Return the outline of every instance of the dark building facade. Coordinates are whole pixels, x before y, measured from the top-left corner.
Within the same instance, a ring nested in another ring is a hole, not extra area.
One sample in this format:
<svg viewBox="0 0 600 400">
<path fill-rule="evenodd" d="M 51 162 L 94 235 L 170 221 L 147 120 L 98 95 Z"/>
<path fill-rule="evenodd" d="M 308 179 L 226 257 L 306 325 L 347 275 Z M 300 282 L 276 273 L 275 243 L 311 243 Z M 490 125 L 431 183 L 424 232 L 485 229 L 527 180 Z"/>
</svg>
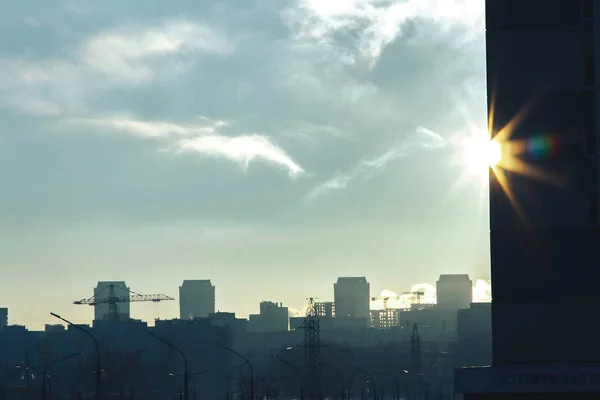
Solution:
<svg viewBox="0 0 600 400">
<path fill-rule="evenodd" d="M 8 308 L 0 308 L 0 329 L 8 325 Z"/>
<path fill-rule="evenodd" d="M 180 319 L 185 320 L 190 320 L 196 318 L 203 318 L 207 317 L 211 314 L 215 313 L 215 287 L 210 280 L 184 280 L 182 285 L 179 287 Z"/>
<path fill-rule="evenodd" d="M 334 296 L 335 318 L 344 319 L 361 319 L 365 326 L 370 326 L 370 285 L 365 277 L 339 277 L 336 283 L 334 283 Z"/>
<path fill-rule="evenodd" d="M 96 288 L 94 288 L 94 299 L 98 301 L 105 300 L 110 296 L 110 287 L 113 286 L 114 294 L 116 296 L 120 296 L 129 295 L 130 290 L 124 281 L 106 281 L 102 282 L 98 282 Z M 94 320 L 98 321 L 109 320 L 110 318 L 110 310 L 108 302 L 101 302 L 94 305 Z M 118 319 L 126 321 L 126 320 L 130 319 L 130 302 L 120 302 L 117 307 Z"/>
<path fill-rule="evenodd" d="M 260 314 L 251 314 L 248 321 L 247 328 L 249 332 L 275 332 L 288 331 L 289 327 L 289 314 L 288 307 L 284 307 L 282 303 L 278 303 L 269 301 L 262 301 L 260 304 Z"/>
<path fill-rule="evenodd" d="M 440 275 L 439 279 L 436 283 L 436 288 L 437 306 L 441 308 L 460 309 L 465 309 L 469 307 L 473 300 L 473 284 L 468 274 L 446 274 Z"/>
<path fill-rule="evenodd" d="M 599 379 L 593 377 L 599 372 L 590 365 L 600 363 L 600 351 L 594 329 L 573 329 L 573 324 L 584 321 L 599 308 L 595 288 L 600 278 L 600 231 L 598 227 L 598 133 L 596 73 L 599 65 L 600 27 L 594 14 L 600 15 L 600 2 L 592 0 L 486 0 L 486 26 L 488 105 L 488 116 L 491 121 L 491 134 L 503 147 L 503 161 L 490 172 L 490 230 L 492 290 L 493 368 L 457 372 L 457 391 L 470 392 L 532 393 L 517 398 L 569 398 L 598 398 Z M 569 315 L 569 320 L 559 319 L 559 315 Z M 488 394 L 488 398 L 506 398 Z"/>
<path fill-rule="evenodd" d="M 457 313 L 457 324 L 456 353 L 458 358 L 458 365 L 472 366 L 473 365 L 490 365 L 492 360 L 492 346 L 491 342 L 492 338 L 491 327 L 491 303 L 472 303 L 468 309 L 460 309 Z"/>
</svg>

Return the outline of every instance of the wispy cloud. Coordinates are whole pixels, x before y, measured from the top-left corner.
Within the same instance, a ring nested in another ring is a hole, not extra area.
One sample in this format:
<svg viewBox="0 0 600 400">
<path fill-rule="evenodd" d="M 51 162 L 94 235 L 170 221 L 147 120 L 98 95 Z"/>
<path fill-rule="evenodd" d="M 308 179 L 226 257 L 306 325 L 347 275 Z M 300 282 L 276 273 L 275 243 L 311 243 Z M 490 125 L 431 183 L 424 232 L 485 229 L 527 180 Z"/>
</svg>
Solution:
<svg viewBox="0 0 600 400">
<path fill-rule="evenodd" d="M 368 179 L 373 177 L 380 173 L 393 161 L 406 156 L 420 149 L 432 149 L 444 147 L 447 143 L 440 135 L 423 127 L 419 127 L 414 133 L 404 138 L 396 145 L 389 150 L 375 158 L 369 159 L 362 159 L 347 172 L 339 172 L 332 178 L 320 184 L 310 191 L 306 198 L 309 201 L 313 201 L 320 197 L 333 191 L 344 189 L 352 181 L 358 179 Z"/>
<path fill-rule="evenodd" d="M 53 58 L 35 60 L 24 58 L 0 58 L 0 107 L 14 110 L 20 113 L 37 117 L 50 117 L 62 115 L 68 110 L 72 111 L 80 107 L 81 94 L 92 85 L 87 80 L 82 70 L 77 64 L 64 60 Z"/>
<path fill-rule="evenodd" d="M 0 104 L 17 110 L 29 115 L 40 117 L 56 117 L 62 115 L 62 108 L 55 102 L 33 96 L 27 94 L 21 93 L 0 100 Z"/>
<path fill-rule="evenodd" d="M 255 159 L 259 159 L 271 164 L 278 165 L 287 169 L 290 176 L 294 177 L 300 175 L 304 172 L 303 168 L 298 164 L 282 149 L 271 142 L 267 137 L 255 134 L 232 137 L 214 135 L 209 135 L 200 137 L 181 139 L 178 144 L 179 148 L 184 151 L 194 151 L 203 154 L 222 157 L 235 161 L 247 168 L 250 162 Z"/>
<path fill-rule="evenodd" d="M 48 116 L 76 114 L 82 111 L 86 96 L 99 91 L 110 89 L 117 85 L 138 85 L 159 77 L 171 77 L 185 70 L 191 55 L 223 55 L 231 53 L 234 48 L 232 41 L 211 27 L 181 20 L 147 26 L 125 26 L 101 32 L 86 39 L 68 51 L 67 55 L 60 58 L 0 57 L 0 105 L 34 116 Z"/>
<path fill-rule="evenodd" d="M 91 68 L 104 74 L 110 79 L 122 83 L 139 83 L 152 79 L 155 75 L 155 71 L 152 65 L 157 63 L 157 57 L 176 54 L 184 54 L 194 52 L 204 52 L 214 54 L 230 54 L 233 49 L 233 44 L 211 28 L 186 21 L 170 21 L 160 26 L 152 27 L 121 28 L 112 32 L 105 32 L 91 38 L 85 42 L 80 51 L 80 57 L 83 63 Z"/>
<path fill-rule="evenodd" d="M 339 139 L 343 138 L 345 139 L 349 139 L 349 135 L 341 129 L 337 127 L 329 125 L 324 125 L 307 122 L 304 122 L 299 124 L 292 124 L 292 126 L 286 129 L 283 129 L 283 135 L 291 137 L 298 138 L 311 142 L 316 142 L 320 140 L 324 137 L 327 137 Z"/>
<path fill-rule="evenodd" d="M 218 129 L 228 125 L 226 121 L 214 121 L 204 117 L 200 117 L 200 122 L 192 124 L 186 125 L 163 121 L 142 121 L 127 117 L 114 117 L 110 118 L 70 118 L 65 120 L 65 122 L 112 129 L 137 136 L 149 138 L 163 138 L 183 136 L 192 136 L 213 134 L 217 133 Z"/>
<path fill-rule="evenodd" d="M 256 134 L 245 134 L 234 136 L 227 136 L 220 131 L 228 125 L 226 121 L 212 120 L 205 117 L 199 117 L 200 123 L 186 125 L 162 121 L 144 121 L 119 117 L 121 118 L 71 118 L 65 122 L 104 129 L 110 129 L 119 131 L 142 138 L 161 139 L 168 142 L 170 147 L 179 153 L 186 152 L 191 152 L 208 156 L 224 158 L 237 163 L 247 169 L 251 162 L 258 160 L 286 169 L 291 177 L 295 177 L 304 173 L 304 169 L 284 150 L 273 143 L 267 136 Z"/>
<path fill-rule="evenodd" d="M 373 65 L 381 55 L 384 48 L 401 35 L 408 22 L 419 19 L 442 23 L 447 27 L 459 24 L 464 26 L 477 27 L 483 23 L 482 19 L 484 2 L 476 0 L 334 0 L 328 1 L 314 0 L 298 0 L 283 14 L 297 40 L 313 40 L 330 47 L 334 43 L 341 44 L 337 39 L 343 36 L 343 43 L 350 43 L 357 51 L 358 56 Z"/>
</svg>

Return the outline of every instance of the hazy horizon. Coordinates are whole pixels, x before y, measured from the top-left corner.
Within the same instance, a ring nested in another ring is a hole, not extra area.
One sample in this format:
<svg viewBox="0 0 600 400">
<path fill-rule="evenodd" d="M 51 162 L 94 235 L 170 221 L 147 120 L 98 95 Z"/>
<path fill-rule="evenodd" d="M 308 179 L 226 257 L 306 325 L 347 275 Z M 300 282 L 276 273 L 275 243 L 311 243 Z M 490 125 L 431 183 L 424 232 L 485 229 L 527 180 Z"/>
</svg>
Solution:
<svg viewBox="0 0 600 400">
<path fill-rule="evenodd" d="M 0 18 L 4 37 L 0 44 L 0 172 L 5 194 L 0 198 L 0 307 L 9 307 L 9 322 L 37 328 L 54 321 L 51 310 L 77 323 L 90 323 L 94 308 L 74 305 L 72 301 L 91 296 L 97 281 L 123 280 L 137 293 L 162 293 L 177 298 L 177 288 L 184 279 L 211 279 L 217 290 L 217 309 L 246 316 L 257 311 L 260 300 L 276 301 L 300 310 L 308 297 L 333 300 L 333 284 L 338 276 L 367 276 L 374 297 L 386 289 L 400 293 L 419 283 L 434 284 L 440 274 L 467 273 L 473 281 L 489 278 L 489 243 L 487 163 L 481 161 L 479 141 L 486 138 L 484 3 L 465 0 L 349 0 L 345 1 L 287 0 L 275 3 L 260 1 L 178 2 L 176 6 L 160 0 L 148 0 L 143 7 L 111 0 L 100 3 L 87 0 L 27 1 L 8 4 Z M 178 300 L 159 304 L 132 304 L 132 317 L 148 320 L 178 316 Z"/>
</svg>

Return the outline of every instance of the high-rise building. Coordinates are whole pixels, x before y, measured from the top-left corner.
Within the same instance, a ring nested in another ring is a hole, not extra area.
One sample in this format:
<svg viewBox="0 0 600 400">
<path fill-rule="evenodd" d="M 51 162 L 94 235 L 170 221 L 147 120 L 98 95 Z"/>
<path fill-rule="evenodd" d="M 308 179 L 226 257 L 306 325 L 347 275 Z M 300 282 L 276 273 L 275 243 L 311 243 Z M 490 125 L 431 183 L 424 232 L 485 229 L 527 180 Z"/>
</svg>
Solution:
<svg viewBox="0 0 600 400">
<path fill-rule="evenodd" d="M 436 284 L 436 289 L 437 305 L 439 308 L 458 309 L 467 309 L 472 302 L 473 296 L 473 283 L 467 274 L 448 274 L 446 275 L 440 275 L 440 277 Z"/>
<path fill-rule="evenodd" d="M 365 277 L 339 277 L 336 283 L 334 283 L 334 292 L 335 314 L 335 318 L 359 318 L 365 320 L 365 326 L 370 325 L 370 286 Z"/>
<path fill-rule="evenodd" d="M 182 286 L 179 287 L 180 315 L 180 319 L 190 319 L 207 317 L 215 312 L 215 287 L 210 280 L 184 280 Z"/>
<path fill-rule="evenodd" d="M 8 325 L 8 308 L 0 308 L 0 329 Z"/>
<path fill-rule="evenodd" d="M 488 108 L 492 136 L 502 147 L 502 161 L 490 173 L 490 230 L 492 293 L 493 367 L 458 370 L 456 378 L 457 390 L 464 392 L 467 399 L 495 398 L 520 398 L 569 399 L 598 398 L 600 389 L 600 369 L 591 365 L 600 364 L 600 351 L 595 330 L 575 327 L 597 313 L 600 303 L 595 293 L 600 277 L 600 263 L 598 131 L 600 127 L 597 74 L 599 52 L 600 2 L 592 0 L 486 0 Z"/>
<path fill-rule="evenodd" d="M 103 281 L 99 282 L 94 290 L 94 297 L 96 301 L 106 299 L 110 296 L 110 287 L 113 285 L 115 296 L 129 296 L 130 292 L 124 281 Z M 109 307 L 109 303 L 103 303 L 94 305 L 94 320 L 110 320 Z M 117 303 L 118 320 L 130 320 L 130 303 L 128 302 Z"/>
<path fill-rule="evenodd" d="M 334 317 L 335 315 L 335 310 L 334 303 L 332 302 L 315 302 L 314 305 L 315 311 L 318 317 Z"/>
</svg>

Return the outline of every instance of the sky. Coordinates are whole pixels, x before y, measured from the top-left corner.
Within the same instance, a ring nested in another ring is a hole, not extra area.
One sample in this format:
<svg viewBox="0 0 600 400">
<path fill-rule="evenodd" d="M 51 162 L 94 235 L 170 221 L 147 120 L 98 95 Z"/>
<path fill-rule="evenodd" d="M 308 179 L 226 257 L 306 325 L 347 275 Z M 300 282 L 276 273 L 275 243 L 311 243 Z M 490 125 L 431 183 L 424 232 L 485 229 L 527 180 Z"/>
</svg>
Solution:
<svg viewBox="0 0 600 400">
<path fill-rule="evenodd" d="M 472 279 L 489 279 L 487 164 L 480 166 L 481 150 L 472 144 L 486 136 L 484 5 L 480 0 L 294 0 L 144 1 L 142 6 L 136 2 L 77 0 L 25 0 L 4 5 L 0 18 L 0 288 L 0 306 L 9 307 L 9 322 L 37 328 L 56 321 L 48 314 L 53 311 L 76 322 L 90 322 L 93 308 L 71 304 L 91 295 L 98 280 L 124 280 L 136 293 L 162 293 L 176 298 L 183 279 L 211 279 L 216 286 L 217 309 L 244 316 L 257 312 L 260 300 L 271 300 L 300 310 L 308 297 L 331 301 L 337 276 L 367 276 L 374 296 L 384 290 L 403 292 L 420 283 L 434 283 L 441 273 L 468 273 Z M 132 317 L 145 319 L 176 317 L 179 302 L 132 304 Z"/>
</svg>

